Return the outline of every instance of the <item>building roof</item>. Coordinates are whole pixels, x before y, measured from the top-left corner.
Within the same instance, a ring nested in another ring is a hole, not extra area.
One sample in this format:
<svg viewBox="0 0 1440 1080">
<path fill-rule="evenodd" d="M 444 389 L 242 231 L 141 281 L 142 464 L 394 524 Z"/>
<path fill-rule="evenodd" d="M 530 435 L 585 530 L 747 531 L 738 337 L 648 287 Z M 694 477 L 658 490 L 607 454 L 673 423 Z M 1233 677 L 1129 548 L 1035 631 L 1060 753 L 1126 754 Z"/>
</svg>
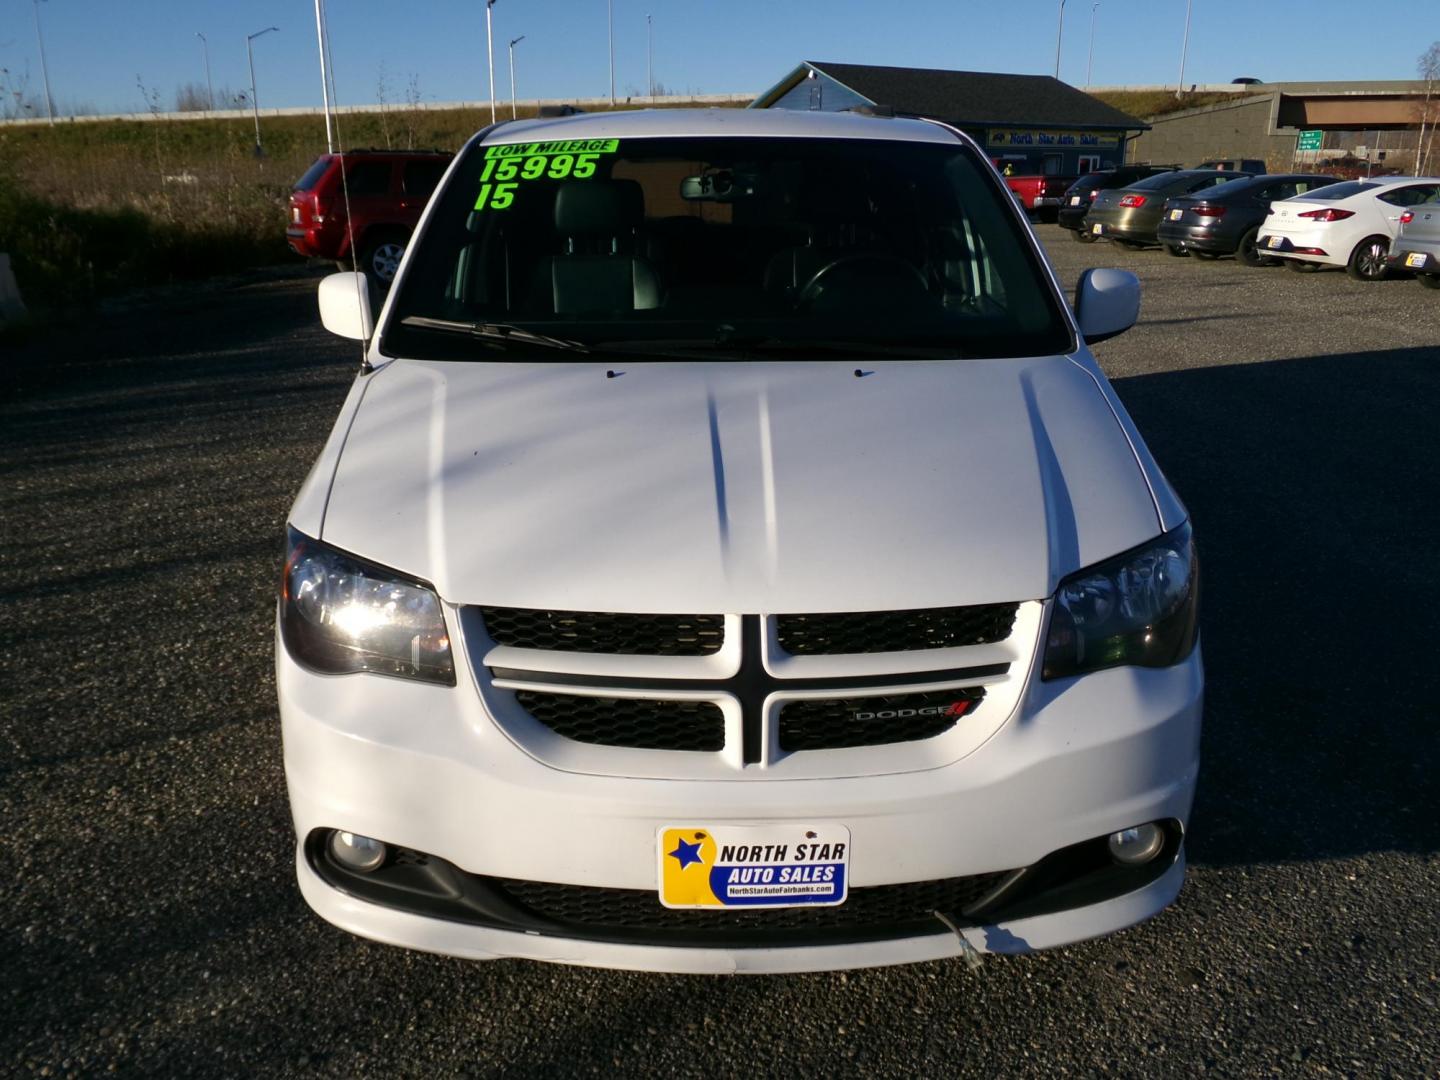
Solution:
<svg viewBox="0 0 1440 1080">
<path fill-rule="evenodd" d="M 755 100 L 754 106 L 766 107 L 815 69 L 876 105 L 889 106 L 899 113 L 931 117 L 962 125 L 1080 128 L 1140 131 L 1149 125 L 1055 78 L 1045 76 L 849 64 L 807 60 L 781 82 Z"/>
</svg>

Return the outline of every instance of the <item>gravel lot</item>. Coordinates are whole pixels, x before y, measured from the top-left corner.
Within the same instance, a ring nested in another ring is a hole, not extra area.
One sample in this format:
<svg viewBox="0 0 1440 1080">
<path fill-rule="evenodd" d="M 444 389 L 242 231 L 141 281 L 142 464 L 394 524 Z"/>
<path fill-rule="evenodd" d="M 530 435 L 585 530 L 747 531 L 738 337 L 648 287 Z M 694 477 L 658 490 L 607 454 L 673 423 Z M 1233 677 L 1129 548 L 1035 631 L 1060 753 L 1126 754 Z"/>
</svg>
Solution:
<svg viewBox="0 0 1440 1080">
<path fill-rule="evenodd" d="M 0 375 L 0 747 L 0 1074 L 399 1075 L 590 1072 L 1001 1075 L 1436 1075 L 1440 948 L 1436 560 L 1440 297 L 1407 280 L 1374 284 L 1075 243 L 1053 226 L 1039 229 L 1067 286 L 1086 265 L 1132 267 L 1146 283 L 1142 325 L 1097 352 L 1192 511 L 1206 564 L 1205 647 L 1210 679 L 1204 773 L 1189 845 L 1193 871 L 1179 903 L 1150 923 L 1106 940 L 1024 958 L 990 958 L 977 974 L 957 962 L 837 975 L 731 979 L 651 976 L 450 960 L 362 942 L 312 917 L 296 891 L 271 671 L 271 617 L 285 510 L 325 436 L 354 370 L 355 351 L 318 328 L 312 279 L 298 276 L 174 292 L 62 328 L 5 355 Z"/>
</svg>

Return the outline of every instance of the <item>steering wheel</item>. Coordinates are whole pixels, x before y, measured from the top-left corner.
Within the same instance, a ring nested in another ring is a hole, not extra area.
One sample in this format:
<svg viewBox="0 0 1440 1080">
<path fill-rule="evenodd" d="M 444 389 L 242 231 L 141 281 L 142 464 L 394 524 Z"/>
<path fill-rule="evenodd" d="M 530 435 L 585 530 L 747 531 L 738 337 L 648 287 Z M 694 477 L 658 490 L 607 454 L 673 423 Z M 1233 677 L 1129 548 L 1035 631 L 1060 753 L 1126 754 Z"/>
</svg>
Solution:
<svg viewBox="0 0 1440 1080">
<path fill-rule="evenodd" d="M 874 253 L 866 253 L 838 257 L 818 269 L 797 291 L 795 305 L 797 309 L 814 304 L 822 296 L 824 288 L 836 284 L 836 278 L 852 277 L 857 285 L 866 278 L 887 277 L 896 282 L 904 282 L 929 295 L 929 284 L 923 273 L 910 262 L 895 255 Z"/>
</svg>

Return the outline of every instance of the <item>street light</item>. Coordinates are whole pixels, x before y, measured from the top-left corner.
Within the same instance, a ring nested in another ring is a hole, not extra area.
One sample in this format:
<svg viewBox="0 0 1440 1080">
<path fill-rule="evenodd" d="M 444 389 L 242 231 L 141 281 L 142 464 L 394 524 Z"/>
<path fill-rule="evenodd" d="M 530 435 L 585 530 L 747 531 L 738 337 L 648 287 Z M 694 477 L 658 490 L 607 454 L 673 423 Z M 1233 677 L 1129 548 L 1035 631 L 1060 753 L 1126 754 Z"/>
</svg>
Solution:
<svg viewBox="0 0 1440 1080">
<path fill-rule="evenodd" d="M 1063 33 L 1063 16 L 1066 0 L 1060 0 L 1059 5 L 1055 67 L 1055 78 L 1058 80 L 1060 73 L 1061 42 Z"/>
<path fill-rule="evenodd" d="M 42 0 L 34 0 L 34 18 L 42 70 L 46 102 L 46 114 L 50 125 L 54 126 L 53 104 L 48 77 L 48 71 L 39 14 L 39 4 Z"/>
<path fill-rule="evenodd" d="M 1087 68 L 1086 87 L 1093 86 L 1093 53 L 1096 11 L 1100 5 L 1099 2 L 1092 4 L 1089 45 L 1089 53 L 1087 63 Z"/>
<path fill-rule="evenodd" d="M 210 111 L 214 111 L 214 103 L 213 84 L 211 78 L 211 73 L 208 55 L 208 41 L 202 32 L 196 32 L 196 36 L 201 40 L 207 81 L 208 107 Z"/>
<path fill-rule="evenodd" d="M 278 31 L 278 27 L 272 26 L 246 36 L 247 55 L 251 80 L 251 98 L 255 129 L 255 146 L 254 153 L 256 157 L 263 157 L 258 110 L 258 99 L 253 61 L 253 40 L 267 33 Z"/>
<path fill-rule="evenodd" d="M 612 109 L 616 106 L 614 59 L 613 1 L 607 0 L 608 37 L 609 45 L 610 98 Z"/>
<path fill-rule="evenodd" d="M 646 14 L 647 27 L 647 73 L 648 93 L 652 106 L 655 93 L 655 85 L 653 75 L 653 22 L 651 14 Z"/>
<path fill-rule="evenodd" d="M 1185 63 L 1188 50 L 1188 40 L 1190 25 L 1192 0 L 1186 0 L 1186 14 L 1184 36 L 1182 43 L 1182 50 L 1179 79 L 1175 96 L 1178 100 L 1183 96 Z"/>
<path fill-rule="evenodd" d="M 525 34 L 509 41 L 509 61 L 512 104 L 512 119 L 518 119 L 518 114 L 516 103 L 515 64 L 514 53 L 514 46 L 524 40 Z"/>
<path fill-rule="evenodd" d="M 326 22 L 323 11 L 323 0 L 315 0 L 315 12 L 317 32 L 317 39 L 320 61 L 320 71 L 322 78 L 322 102 L 324 114 L 328 154 L 334 154 L 334 139 L 330 95 L 330 80 L 327 68 L 327 41 Z"/>
<path fill-rule="evenodd" d="M 486 0 L 487 56 L 488 60 L 491 121 L 492 125 L 496 123 L 496 113 L 493 66 L 493 46 L 492 9 L 497 0 Z"/>
</svg>

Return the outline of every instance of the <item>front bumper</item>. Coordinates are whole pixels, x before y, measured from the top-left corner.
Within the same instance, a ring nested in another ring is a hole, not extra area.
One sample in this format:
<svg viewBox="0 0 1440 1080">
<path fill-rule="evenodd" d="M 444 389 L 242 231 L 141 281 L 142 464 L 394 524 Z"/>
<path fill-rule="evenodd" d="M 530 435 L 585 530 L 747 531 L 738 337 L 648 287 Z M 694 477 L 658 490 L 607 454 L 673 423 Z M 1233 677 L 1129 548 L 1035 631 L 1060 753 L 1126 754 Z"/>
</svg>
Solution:
<svg viewBox="0 0 1440 1080">
<path fill-rule="evenodd" d="M 490 720 L 465 671 L 454 689 L 368 675 L 320 676 L 296 666 L 282 648 L 277 649 L 277 674 L 289 791 L 297 836 L 337 827 L 441 857 L 467 873 L 613 889 L 655 890 L 657 830 L 668 824 L 833 821 L 848 826 L 852 839 L 851 884 L 857 888 L 988 874 L 1030 865 L 1056 850 L 1148 820 L 1188 820 L 1196 780 L 1203 676 L 1199 652 L 1170 670 L 1123 668 L 1026 688 L 1020 707 L 986 743 L 951 765 L 916 772 L 806 780 L 661 780 L 567 772 L 535 760 Z M 319 915 L 355 933 L 400 945 L 463 956 L 519 956 L 575 963 L 674 971 L 798 971 L 904 962 L 955 955 L 963 949 L 954 933 L 788 949 L 679 948 L 518 933 L 428 917 L 361 900 L 324 883 L 299 851 L 297 866 L 302 892 Z M 1184 873 L 1179 860 L 1163 877 L 1132 894 L 995 927 L 966 928 L 965 936 L 980 951 L 1026 951 L 1111 932 L 1156 913 L 1175 896 Z"/>
</svg>

